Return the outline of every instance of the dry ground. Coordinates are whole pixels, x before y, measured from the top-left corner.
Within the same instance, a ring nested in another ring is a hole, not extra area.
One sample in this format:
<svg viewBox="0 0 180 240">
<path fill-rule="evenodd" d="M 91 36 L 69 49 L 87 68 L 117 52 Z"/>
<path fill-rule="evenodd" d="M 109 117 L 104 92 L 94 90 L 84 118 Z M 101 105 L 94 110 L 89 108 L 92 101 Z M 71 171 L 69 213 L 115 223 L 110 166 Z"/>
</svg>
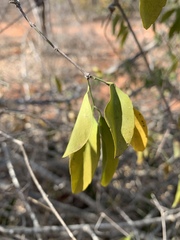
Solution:
<svg viewBox="0 0 180 240">
<path fill-rule="evenodd" d="M 31 29 L 23 18 L 18 21 L 3 31 L 4 28 L 20 15 L 18 11 L 14 6 L 2 1 L 0 28 L 0 146 L 0 239 L 69 239 L 67 234 L 46 205 L 39 192 L 33 183 L 27 169 L 19 146 L 7 137 L 5 133 L 15 139 L 21 140 L 24 144 L 27 155 L 33 170 L 43 188 L 59 213 L 78 240 L 83 239 L 121 239 L 124 235 L 133 234 L 132 239 L 163 239 L 163 229 L 166 233 L 167 239 L 180 240 L 180 223 L 179 208 L 172 208 L 177 185 L 180 166 L 180 135 L 177 122 L 179 117 L 180 103 L 180 94 L 179 69 L 171 76 L 165 71 L 166 80 L 161 87 L 154 86 L 143 88 L 144 82 L 148 74 L 141 56 L 129 66 L 122 67 L 110 75 L 106 73 L 111 70 L 113 66 L 123 63 L 137 54 L 138 50 L 130 35 L 124 48 L 120 49 L 115 37 L 111 33 L 109 26 L 106 33 L 111 44 L 106 40 L 102 23 L 107 15 L 106 10 L 90 4 L 85 4 L 81 8 L 77 3 L 76 10 L 81 21 L 77 20 L 67 1 L 51 1 L 51 31 L 48 36 L 56 46 L 64 52 L 86 71 L 114 82 L 131 96 L 134 105 L 139 107 L 146 118 L 149 130 L 149 146 L 143 155 L 137 154 L 130 148 L 121 158 L 118 169 L 111 184 L 105 188 L 101 187 L 99 183 L 100 175 L 100 167 L 96 173 L 93 182 L 85 192 L 77 195 L 71 194 L 68 166 L 68 159 L 61 158 L 66 146 L 84 94 L 87 86 L 86 81 L 80 72 L 65 59 L 59 55 L 44 41 L 40 39 L 35 31 Z M 167 69 L 170 64 L 167 54 L 166 36 L 160 45 L 149 51 L 147 56 L 151 66 L 163 66 Z M 135 14 L 129 19 L 143 47 L 154 41 L 154 34 L 153 30 L 146 31 L 142 28 L 140 20 Z M 107 87 L 101 84 L 93 84 L 93 89 L 99 106 L 103 107 L 109 96 Z M 34 220 L 32 212 L 39 223 L 39 233 L 33 229 Z M 15 171 L 20 187 L 13 182 L 12 167 Z M 176 38 L 171 46 L 175 49 L 179 44 Z M 158 30 L 162 35 L 167 32 L 160 26 Z M 166 228 L 162 227 L 163 219 L 167 219 Z M 36 22 L 31 11 L 28 16 Z M 24 9 L 28 9 L 27 3 L 23 2 Z M 103 220 L 97 229 L 98 219 Z M 111 43 L 116 52 L 113 51 Z"/>
</svg>

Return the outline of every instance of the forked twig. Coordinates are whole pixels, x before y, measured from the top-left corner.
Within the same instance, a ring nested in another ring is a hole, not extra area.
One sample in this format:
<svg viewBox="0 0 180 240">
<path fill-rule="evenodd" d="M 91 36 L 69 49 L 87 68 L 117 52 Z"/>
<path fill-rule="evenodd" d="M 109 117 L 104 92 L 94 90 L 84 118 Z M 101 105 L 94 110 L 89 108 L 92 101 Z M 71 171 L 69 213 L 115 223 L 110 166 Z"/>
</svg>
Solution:
<svg viewBox="0 0 180 240">
<path fill-rule="evenodd" d="M 167 240 L 166 226 L 166 222 L 165 215 L 166 217 L 165 211 L 158 201 L 154 194 L 152 194 L 152 199 L 155 205 L 159 211 L 161 216 L 162 222 L 161 220 L 162 228 L 162 238 L 163 240 Z"/>
<path fill-rule="evenodd" d="M 106 219 L 116 230 L 120 232 L 125 236 L 129 236 L 128 232 L 127 232 L 120 226 L 115 222 L 108 216 L 103 212 L 100 214 L 100 216 L 96 224 L 95 228 L 97 231 L 100 227 L 102 223 L 103 219 Z"/>
</svg>

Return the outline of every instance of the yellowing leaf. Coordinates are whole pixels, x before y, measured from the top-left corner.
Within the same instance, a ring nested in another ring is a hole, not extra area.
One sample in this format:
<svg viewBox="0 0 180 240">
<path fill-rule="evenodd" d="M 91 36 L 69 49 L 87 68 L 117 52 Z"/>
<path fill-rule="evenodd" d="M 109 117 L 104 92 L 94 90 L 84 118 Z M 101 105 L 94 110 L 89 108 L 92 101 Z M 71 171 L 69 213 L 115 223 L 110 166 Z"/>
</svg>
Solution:
<svg viewBox="0 0 180 240">
<path fill-rule="evenodd" d="M 110 128 L 114 143 L 114 158 L 120 156 L 127 148 L 132 138 L 134 130 L 134 115 L 132 103 L 128 96 L 113 84 L 111 84 L 110 87 L 111 97 L 109 102 L 106 107 L 105 112 L 105 117 L 108 124 Z"/>
<path fill-rule="evenodd" d="M 147 29 L 155 22 L 161 12 L 162 8 L 166 5 L 166 1 L 168 0 L 140 0 L 140 13 L 142 20 L 144 28 Z"/>
<path fill-rule="evenodd" d="M 174 201 L 172 205 L 173 209 L 174 208 L 179 204 L 180 204 L 180 177 L 179 175 L 179 179 L 176 193 Z"/>
<path fill-rule="evenodd" d="M 68 145 L 64 154 L 63 157 L 65 157 L 75 152 L 76 152 L 84 146 L 88 139 L 91 132 L 91 128 L 93 121 L 93 114 L 91 106 L 89 100 L 88 96 L 88 92 L 87 92 L 84 97 L 76 122 L 69 141 Z"/>
<path fill-rule="evenodd" d="M 114 145 L 113 140 L 110 129 L 109 128 L 104 118 L 101 115 L 99 122 L 100 131 L 102 140 L 102 170 L 101 183 L 103 186 L 107 186 L 111 180 L 116 169 L 118 164 L 118 158 L 114 158 Z"/>
<path fill-rule="evenodd" d="M 86 189 L 89 184 L 91 183 L 93 176 L 97 166 L 100 155 L 100 139 L 99 135 L 98 126 L 96 121 L 93 117 L 92 129 L 91 127 L 91 133 L 88 140 L 84 146 L 76 152 L 70 155 L 70 164 L 71 182 L 72 192 L 74 193 L 78 193 Z"/>
<path fill-rule="evenodd" d="M 148 139 L 147 137 L 148 133 L 146 122 L 144 118 L 140 112 L 136 109 L 134 107 L 135 123 L 134 134 L 132 139 L 131 142 L 132 147 L 137 151 L 143 151 L 146 147 Z"/>
</svg>

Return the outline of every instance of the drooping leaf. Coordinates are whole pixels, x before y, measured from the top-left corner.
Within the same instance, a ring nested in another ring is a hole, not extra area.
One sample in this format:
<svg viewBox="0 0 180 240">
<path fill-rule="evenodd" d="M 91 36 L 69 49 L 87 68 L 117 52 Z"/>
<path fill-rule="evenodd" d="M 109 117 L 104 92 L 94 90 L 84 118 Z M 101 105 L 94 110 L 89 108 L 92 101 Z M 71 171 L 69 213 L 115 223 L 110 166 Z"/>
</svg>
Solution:
<svg viewBox="0 0 180 240">
<path fill-rule="evenodd" d="M 104 118 L 101 115 L 99 122 L 100 131 L 101 135 L 102 143 L 102 170 L 101 183 L 103 186 L 107 186 L 111 180 L 116 169 L 118 164 L 118 158 L 114 158 L 114 145 L 112 135 L 110 129 L 107 124 Z"/>
<path fill-rule="evenodd" d="M 143 151 L 146 147 L 148 139 L 147 134 L 148 136 L 148 132 L 146 122 L 143 116 L 138 110 L 134 108 L 135 121 L 135 125 L 134 132 L 131 142 L 132 147 L 137 151 Z"/>
<path fill-rule="evenodd" d="M 110 100 L 105 109 L 105 117 L 112 134 L 114 145 L 115 150 L 114 151 L 114 158 L 120 156 L 127 148 L 132 138 L 134 130 L 134 115 L 132 103 L 128 96 L 113 84 L 110 84 L 110 91 L 111 95 Z"/>
<path fill-rule="evenodd" d="M 177 188 L 174 201 L 172 205 L 173 209 L 174 208 L 179 204 L 180 204 L 180 177 L 179 175 L 179 179 Z"/>
<path fill-rule="evenodd" d="M 166 1 L 168 0 L 140 0 L 140 13 L 144 28 L 147 29 L 155 22 L 162 10 L 162 8 L 166 5 Z"/>
<path fill-rule="evenodd" d="M 89 100 L 88 96 L 88 92 L 87 92 L 84 97 L 78 116 L 71 135 L 70 139 L 63 157 L 65 157 L 75 152 L 76 152 L 84 146 L 88 139 L 91 132 L 91 128 L 93 121 L 93 113 Z"/>
<path fill-rule="evenodd" d="M 122 112 L 122 124 L 121 131 L 124 138 L 127 144 L 129 145 L 131 141 L 133 135 L 134 129 L 134 115 L 133 106 L 131 101 L 127 94 L 126 94 L 118 88 L 116 86 L 116 91 L 118 95 L 121 104 Z"/>
<path fill-rule="evenodd" d="M 161 23 L 166 22 L 168 19 L 169 21 L 169 19 L 174 12 L 175 12 L 175 8 L 171 8 L 173 9 L 170 9 L 163 14 L 160 20 Z"/>
<path fill-rule="evenodd" d="M 177 8 L 176 11 L 176 16 L 174 21 L 171 27 L 170 28 L 169 34 L 169 38 L 172 38 L 175 33 L 179 34 L 180 32 L 180 8 Z"/>
<path fill-rule="evenodd" d="M 116 27 L 118 22 L 120 21 L 121 17 L 119 14 L 116 14 L 112 21 L 112 32 L 115 36 L 116 31 Z"/>
<path fill-rule="evenodd" d="M 76 152 L 70 155 L 70 163 L 69 163 L 71 178 L 71 184 L 72 192 L 74 193 L 78 193 L 86 189 L 87 187 L 91 182 L 95 171 L 97 166 L 100 155 L 100 138 L 99 134 L 98 125 L 95 119 L 93 117 L 93 121 L 91 129 L 91 133 L 88 140 L 87 141 L 83 147 Z"/>
</svg>

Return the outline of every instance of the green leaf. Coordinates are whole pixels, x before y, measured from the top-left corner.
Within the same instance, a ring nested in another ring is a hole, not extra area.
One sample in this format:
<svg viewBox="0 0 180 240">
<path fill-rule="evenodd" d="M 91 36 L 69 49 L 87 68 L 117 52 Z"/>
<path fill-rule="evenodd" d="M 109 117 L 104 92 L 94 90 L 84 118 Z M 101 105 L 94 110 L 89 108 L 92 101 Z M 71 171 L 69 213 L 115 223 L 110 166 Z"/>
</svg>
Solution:
<svg viewBox="0 0 180 240">
<path fill-rule="evenodd" d="M 114 145 L 112 135 L 110 129 L 107 124 L 104 118 L 101 115 L 99 122 L 100 131 L 101 135 L 102 143 L 102 170 L 101 183 L 103 186 L 107 186 L 111 180 L 116 169 L 118 164 L 118 158 L 114 158 Z"/>
<path fill-rule="evenodd" d="M 171 65 L 167 72 L 169 73 L 167 74 L 169 74 L 176 71 L 177 67 L 178 67 L 179 61 L 178 57 L 172 53 L 170 53 L 171 61 L 172 64 Z"/>
<path fill-rule="evenodd" d="M 180 8 L 177 8 L 176 11 L 176 16 L 174 21 L 171 27 L 170 28 L 169 34 L 169 38 L 172 38 L 175 33 L 179 34 L 180 30 Z"/>
<path fill-rule="evenodd" d="M 166 1 L 168 0 L 140 0 L 140 13 L 144 28 L 147 29 L 155 22 L 161 12 L 162 8 L 166 5 Z"/>
<path fill-rule="evenodd" d="M 180 204 L 180 177 L 179 175 L 179 179 L 176 193 L 174 201 L 172 205 L 173 209 L 174 208 L 179 204 Z"/>
<path fill-rule="evenodd" d="M 100 138 L 99 134 L 98 125 L 95 119 L 93 118 L 92 128 L 91 129 L 91 133 L 88 140 L 84 146 L 76 152 L 70 155 L 70 166 L 71 180 L 71 184 L 72 192 L 74 193 L 78 193 L 86 189 L 91 182 L 98 163 L 100 155 Z"/>
<path fill-rule="evenodd" d="M 62 91 L 62 81 L 56 76 L 54 76 L 54 81 L 55 81 L 58 92 L 61 93 Z"/>
<path fill-rule="evenodd" d="M 114 18 L 113 17 L 112 26 L 112 31 L 115 36 L 116 29 L 116 26 L 120 19 L 121 18 L 119 14 L 116 14 Z"/>
<path fill-rule="evenodd" d="M 171 9 L 165 12 L 162 16 L 160 20 L 161 23 L 166 22 L 168 19 L 169 21 L 169 19 L 174 12 L 175 12 L 175 8 L 174 8 L 172 9 Z"/>
<path fill-rule="evenodd" d="M 91 132 L 91 127 L 93 122 L 94 116 L 93 118 L 93 113 L 89 100 L 88 96 L 88 92 L 87 92 L 84 97 L 76 122 L 69 141 L 68 145 L 64 154 L 63 157 L 65 157 L 75 152 L 76 152 L 84 146 L 88 139 Z"/>
<path fill-rule="evenodd" d="M 120 156 L 127 148 L 132 138 L 134 130 L 134 115 L 132 103 L 128 96 L 113 84 L 111 82 L 110 86 L 110 90 L 111 96 L 110 100 L 105 109 L 105 117 L 112 134 L 114 145 L 115 150 L 114 151 L 114 158 Z"/>
<path fill-rule="evenodd" d="M 137 151 L 144 151 L 145 147 L 146 149 L 148 138 L 147 139 L 148 131 L 147 127 L 146 122 L 143 116 L 138 110 L 134 108 L 135 121 L 135 125 L 134 132 L 131 142 L 132 147 Z"/>
</svg>

